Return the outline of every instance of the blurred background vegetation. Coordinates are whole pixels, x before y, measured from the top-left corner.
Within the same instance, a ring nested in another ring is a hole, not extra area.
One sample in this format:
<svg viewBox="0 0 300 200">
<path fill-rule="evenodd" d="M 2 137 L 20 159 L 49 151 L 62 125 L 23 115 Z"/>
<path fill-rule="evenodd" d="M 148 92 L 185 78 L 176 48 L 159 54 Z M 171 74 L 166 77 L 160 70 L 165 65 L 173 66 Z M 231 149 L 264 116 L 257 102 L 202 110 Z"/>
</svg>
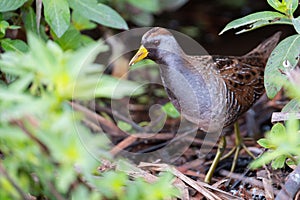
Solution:
<svg viewBox="0 0 300 200">
<path fill-rule="evenodd" d="M 169 173 L 161 174 L 155 183 L 148 183 L 143 178 L 131 178 L 115 163 L 109 151 L 111 144 L 103 132 L 117 135 L 117 142 L 123 130 L 129 132 L 134 128 L 121 120 L 116 122 L 122 130 L 114 130 L 103 127 L 94 130 L 86 119 L 89 114 L 83 107 L 88 107 L 96 97 L 96 104 L 105 108 L 111 98 L 120 99 L 130 95 L 137 97 L 134 101 L 139 103 L 148 102 L 148 88 L 134 89 L 141 84 L 135 80 L 118 79 L 118 65 L 107 71 L 104 65 L 94 63 L 94 59 L 99 55 L 109 51 L 110 46 L 102 41 L 109 36 L 134 27 L 160 26 L 180 31 L 196 39 L 212 54 L 237 55 L 243 54 L 276 30 L 284 30 L 285 36 L 294 32 L 293 27 L 283 26 L 270 27 L 236 37 L 233 30 L 221 36 L 217 36 L 225 25 L 232 20 L 257 11 L 270 9 L 266 1 L 256 0 L 215 0 L 209 1 L 187 0 L 47 0 L 1 0 L 0 5 L 0 40 L 1 48 L 0 71 L 1 80 L 0 91 L 0 199 L 152 199 L 164 199 L 178 196 L 180 192 L 170 184 L 174 179 Z M 156 88 L 153 97 L 165 103 L 168 99 L 161 88 Z M 122 91 L 113 97 L 111 92 L 121 81 Z M 104 122 L 109 123 L 113 120 L 101 110 L 101 114 Z M 168 115 L 175 118 L 179 115 L 166 105 Z M 105 160 L 112 162 L 112 166 L 105 170 L 101 170 Z M 125 62 L 129 59 L 130 55 L 125 55 Z M 88 152 L 85 146 L 89 147 L 92 152 Z M 141 125 L 148 122 L 141 120 Z M 101 82 L 97 83 L 101 76 Z"/>
</svg>

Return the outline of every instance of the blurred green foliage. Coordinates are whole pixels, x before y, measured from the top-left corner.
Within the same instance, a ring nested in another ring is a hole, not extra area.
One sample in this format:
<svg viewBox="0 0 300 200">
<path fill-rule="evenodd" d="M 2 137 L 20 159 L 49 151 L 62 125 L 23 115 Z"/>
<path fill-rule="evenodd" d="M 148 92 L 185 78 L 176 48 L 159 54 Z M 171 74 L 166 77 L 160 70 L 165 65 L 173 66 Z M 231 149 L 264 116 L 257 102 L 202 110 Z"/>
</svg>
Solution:
<svg viewBox="0 0 300 200">
<path fill-rule="evenodd" d="M 173 179 L 169 174 L 165 174 L 154 183 L 148 183 L 143 179 L 135 179 L 118 170 L 103 172 L 97 170 L 103 159 L 113 159 L 108 151 L 110 141 L 102 132 L 94 133 L 82 124 L 83 115 L 73 110 L 69 102 L 73 100 L 82 101 L 91 100 L 95 98 L 120 98 L 130 95 L 138 95 L 144 92 L 138 83 L 125 80 L 120 80 L 103 73 L 105 67 L 92 62 L 99 53 L 107 52 L 108 48 L 102 40 L 95 41 L 86 35 L 81 34 L 82 30 L 92 29 L 100 25 L 122 29 L 128 28 L 124 19 L 115 11 L 104 3 L 99 3 L 95 0 L 88 0 L 83 2 L 78 0 L 51 0 L 47 1 L 17 0 L 2 0 L 0 4 L 0 42 L 1 46 L 0 63 L 0 166 L 0 199 L 27 199 L 32 198 L 47 199 L 165 199 L 179 194 L 169 182 Z M 14 30 L 27 33 L 27 40 L 15 39 L 6 37 Z"/>
<path fill-rule="evenodd" d="M 154 15 L 161 13 L 165 11 L 175 10 L 184 5 L 189 0 L 116 0 L 112 1 L 106 0 L 99 0 L 99 2 L 107 2 L 118 10 L 126 20 L 130 21 L 136 25 L 141 26 L 149 26 L 153 25 L 154 21 Z"/>
<path fill-rule="evenodd" d="M 165 104 L 162 108 L 164 112 L 166 112 L 167 115 L 172 118 L 176 118 L 180 117 L 180 113 L 179 112 L 174 106 L 171 102 L 169 102 Z"/>
<path fill-rule="evenodd" d="M 300 85 L 299 72 L 296 68 L 299 63 L 300 53 L 300 16 L 294 17 L 294 14 L 299 4 L 299 0 L 267 0 L 268 4 L 277 11 L 263 11 L 251 14 L 231 22 L 222 30 L 220 34 L 230 29 L 242 28 L 238 33 L 250 31 L 263 26 L 275 24 L 287 24 L 293 26 L 297 33 L 282 40 L 276 47 L 271 54 L 268 60 L 265 71 L 264 82 L 268 98 L 274 98 L 276 94 L 280 91 L 282 87 L 286 90 L 286 94 L 292 99 L 282 110 L 283 113 L 291 113 L 292 120 L 287 121 L 286 126 L 278 123 L 273 126 L 271 131 L 267 133 L 266 138 L 259 140 L 258 143 L 263 147 L 269 149 L 269 151 L 265 153 L 251 164 L 251 167 L 256 168 L 271 162 L 274 169 L 282 168 L 288 157 L 292 162 L 289 163 L 298 164 L 300 156 L 299 158 L 300 137 L 298 120 L 293 119 L 293 113 L 296 113 L 300 111 L 300 92 L 299 87 Z"/>
<path fill-rule="evenodd" d="M 286 122 L 286 128 L 282 123 L 277 123 L 272 127 L 271 131 L 267 133 L 266 138 L 261 139 L 257 142 L 263 147 L 269 149 L 269 151 L 265 153 L 254 162 L 250 164 L 252 168 L 256 168 L 264 165 L 271 162 L 274 169 L 283 168 L 287 159 L 292 159 L 290 160 L 294 162 L 291 164 L 297 165 L 300 160 L 296 158 L 300 156 L 300 143 L 299 124 L 298 120 L 294 119 Z"/>
</svg>

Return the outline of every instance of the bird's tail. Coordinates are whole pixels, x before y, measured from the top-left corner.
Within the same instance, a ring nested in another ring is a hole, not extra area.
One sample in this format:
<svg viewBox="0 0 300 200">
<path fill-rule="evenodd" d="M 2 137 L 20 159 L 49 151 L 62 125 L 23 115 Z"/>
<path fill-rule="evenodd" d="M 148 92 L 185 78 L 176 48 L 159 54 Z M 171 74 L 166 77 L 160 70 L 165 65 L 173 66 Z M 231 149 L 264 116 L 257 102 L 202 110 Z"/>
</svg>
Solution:
<svg viewBox="0 0 300 200">
<path fill-rule="evenodd" d="M 281 33 L 280 31 L 276 33 L 275 34 L 264 41 L 251 51 L 244 56 L 248 56 L 252 57 L 253 56 L 261 56 L 265 58 L 267 60 L 273 50 L 276 46 L 280 38 Z"/>
</svg>

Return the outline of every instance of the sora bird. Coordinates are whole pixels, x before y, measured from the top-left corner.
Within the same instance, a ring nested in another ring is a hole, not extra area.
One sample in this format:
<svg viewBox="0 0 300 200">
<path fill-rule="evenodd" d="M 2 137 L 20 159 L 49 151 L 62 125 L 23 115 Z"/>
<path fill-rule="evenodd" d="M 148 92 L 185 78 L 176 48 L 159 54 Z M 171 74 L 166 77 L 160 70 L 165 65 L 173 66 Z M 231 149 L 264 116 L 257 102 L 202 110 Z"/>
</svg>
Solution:
<svg viewBox="0 0 300 200">
<path fill-rule="evenodd" d="M 254 49 L 245 55 L 241 56 L 229 56 L 209 55 L 191 56 L 186 54 L 182 49 L 171 32 L 164 28 L 156 27 L 151 29 L 143 35 L 141 42 L 141 47 L 131 60 L 129 66 L 146 58 L 148 58 L 159 64 L 160 76 L 169 98 L 174 105 L 181 113 L 183 117 L 195 124 L 201 129 L 209 133 L 214 132 L 231 125 L 257 101 L 261 97 L 264 92 L 264 69 L 268 58 L 272 51 L 278 43 L 281 32 L 277 33 L 260 44 Z M 225 137 L 221 136 L 218 150 L 212 165 L 206 177 L 205 181 L 210 182 L 213 173 L 221 157 L 226 145 Z M 229 156 L 235 152 L 232 172 L 236 164 L 237 157 L 241 148 L 245 148 L 248 153 L 252 155 L 242 142 L 237 123 L 235 123 L 236 147 L 229 152 L 225 157 Z"/>
</svg>

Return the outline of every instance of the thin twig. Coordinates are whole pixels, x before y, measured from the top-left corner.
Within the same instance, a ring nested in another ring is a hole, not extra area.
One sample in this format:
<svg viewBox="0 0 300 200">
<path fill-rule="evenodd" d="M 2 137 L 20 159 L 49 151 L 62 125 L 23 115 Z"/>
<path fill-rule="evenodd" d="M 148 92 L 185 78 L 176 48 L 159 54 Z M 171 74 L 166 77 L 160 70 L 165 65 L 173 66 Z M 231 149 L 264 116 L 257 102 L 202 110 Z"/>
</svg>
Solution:
<svg viewBox="0 0 300 200">
<path fill-rule="evenodd" d="M 92 131 L 97 132 L 103 132 L 102 128 L 98 125 L 91 121 L 85 118 L 83 119 L 82 120 L 86 126 L 90 128 Z"/>
<path fill-rule="evenodd" d="M 195 181 L 186 176 L 179 171 L 177 169 L 166 164 L 158 164 L 141 162 L 139 165 L 139 167 L 150 167 L 155 170 L 160 171 L 168 171 L 189 185 L 200 193 L 202 193 L 207 199 L 214 200 L 221 200 L 221 198 L 220 198 L 212 192 L 208 190 L 201 185 L 199 184 Z"/>
<path fill-rule="evenodd" d="M 131 135 L 130 136 L 123 140 L 119 143 L 111 150 L 110 149 L 110 153 L 113 155 L 116 155 L 118 153 L 122 150 L 129 146 L 130 145 L 138 139 L 135 136 Z"/>
<path fill-rule="evenodd" d="M 48 185 L 51 192 L 55 197 L 57 200 L 65 200 L 65 199 L 56 189 L 53 183 L 51 182 L 49 182 Z"/>
<path fill-rule="evenodd" d="M 14 124 L 15 124 L 26 134 L 34 141 L 36 142 L 42 151 L 43 152 L 47 154 L 48 155 L 50 155 L 50 151 L 46 145 L 40 140 L 32 134 L 24 124 L 24 122 L 20 120 L 14 120 L 10 122 Z"/>
<path fill-rule="evenodd" d="M 42 7 L 42 0 L 37 0 L 36 3 L 36 20 L 37 32 L 39 36 L 40 34 L 40 23 L 41 19 Z"/>
<path fill-rule="evenodd" d="M 69 102 L 73 109 L 83 113 L 85 116 L 93 122 L 95 123 L 99 122 L 101 126 L 105 132 L 113 136 L 118 137 L 124 137 L 129 135 L 123 131 L 112 122 L 106 119 L 100 115 L 94 112 L 79 104 L 74 102 Z"/>
</svg>

